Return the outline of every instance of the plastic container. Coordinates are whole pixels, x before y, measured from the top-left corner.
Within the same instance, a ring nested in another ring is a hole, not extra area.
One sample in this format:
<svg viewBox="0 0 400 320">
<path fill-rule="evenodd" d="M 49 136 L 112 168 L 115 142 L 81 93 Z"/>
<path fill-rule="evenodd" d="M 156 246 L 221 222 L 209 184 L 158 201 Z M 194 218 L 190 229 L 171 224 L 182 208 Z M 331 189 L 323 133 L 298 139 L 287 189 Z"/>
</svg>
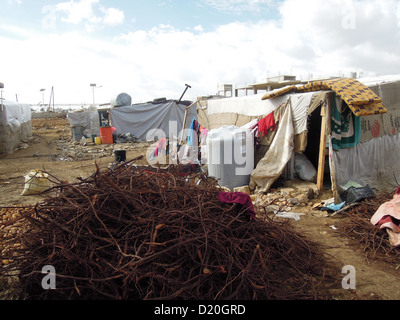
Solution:
<svg viewBox="0 0 400 320">
<path fill-rule="evenodd" d="M 112 128 L 107 126 L 105 127 L 101 127 L 100 129 L 100 133 L 102 144 L 113 144 L 113 135 Z"/>
<path fill-rule="evenodd" d="M 83 136 L 84 128 L 81 126 L 76 126 L 72 127 L 73 140 L 74 139 L 76 141 L 81 141 L 81 140 Z"/>
<path fill-rule="evenodd" d="M 347 203 L 348 204 L 356 203 L 357 202 L 363 199 L 372 197 L 377 196 L 368 184 L 367 186 L 358 188 L 354 187 L 350 187 L 340 195 L 341 199 Z"/>
<path fill-rule="evenodd" d="M 207 140 L 208 170 L 210 176 L 216 178 L 221 186 L 228 187 L 232 192 L 234 188 L 248 185 L 250 181 L 250 175 L 254 168 L 254 136 L 253 132 L 246 128 L 240 128 L 236 126 L 224 126 L 220 128 L 212 130 L 208 133 Z"/>
<path fill-rule="evenodd" d="M 101 137 L 95 137 L 95 144 L 97 145 L 101 145 L 102 143 Z"/>
<path fill-rule="evenodd" d="M 126 160 L 126 150 L 116 150 L 114 151 L 115 161 L 116 163 L 125 162 Z"/>
</svg>

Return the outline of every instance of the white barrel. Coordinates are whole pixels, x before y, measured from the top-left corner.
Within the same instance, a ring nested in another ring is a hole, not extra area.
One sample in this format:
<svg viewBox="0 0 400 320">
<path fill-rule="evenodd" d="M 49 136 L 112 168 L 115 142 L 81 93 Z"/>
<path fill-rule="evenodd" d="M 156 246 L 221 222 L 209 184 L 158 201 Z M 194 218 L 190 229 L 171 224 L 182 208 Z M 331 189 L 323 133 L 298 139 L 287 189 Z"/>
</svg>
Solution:
<svg viewBox="0 0 400 320">
<path fill-rule="evenodd" d="M 248 128 L 240 128 L 236 126 L 223 126 L 223 127 L 209 131 L 207 138 L 208 170 L 209 176 L 213 177 L 219 180 L 219 185 L 226 187 L 233 191 L 234 188 L 248 185 L 250 181 L 250 175 L 254 168 L 254 135 Z"/>
</svg>

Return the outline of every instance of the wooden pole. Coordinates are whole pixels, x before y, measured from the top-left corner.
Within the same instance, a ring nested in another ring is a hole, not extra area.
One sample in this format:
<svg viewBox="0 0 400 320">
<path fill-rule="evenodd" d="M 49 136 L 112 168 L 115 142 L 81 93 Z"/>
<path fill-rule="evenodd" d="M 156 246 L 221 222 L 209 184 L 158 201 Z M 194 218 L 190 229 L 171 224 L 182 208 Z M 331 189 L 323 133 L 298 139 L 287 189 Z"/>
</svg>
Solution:
<svg viewBox="0 0 400 320">
<path fill-rule="evenodd" d="M 326 128 L 327 121 L 326 116 L 325 108 L 324 104 L 321 108 L 321 133 L 320 144 L 319 155 L 318 168 L 317 183 L 317 187 L 319 191 L 323 191 L 324 176 L 325 164 L 325 158 L 327 154 L 326 141 L 327 143 Z"/>
</svg>

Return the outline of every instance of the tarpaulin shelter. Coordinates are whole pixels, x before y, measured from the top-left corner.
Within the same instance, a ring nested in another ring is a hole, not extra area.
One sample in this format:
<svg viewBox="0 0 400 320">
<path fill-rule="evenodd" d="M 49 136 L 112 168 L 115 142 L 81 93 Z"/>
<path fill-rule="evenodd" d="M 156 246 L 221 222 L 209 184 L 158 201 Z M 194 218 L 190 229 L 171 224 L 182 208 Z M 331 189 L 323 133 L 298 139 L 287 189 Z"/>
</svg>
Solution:
<svg viewBox="0 0 400 320">
<path fill-rule="evenodd" d="M 131 133 L 138 141 L 153 141 L 153 134 L 159 138 L 178 138 L 182 130 L 187 107 L 192 103 L 187 101 L 182 101 L 178 104 L 176 100 L 163 100 L 163 99 L 145 103 L 135 104 L 128 106 L 115 107 L 110 109 L 110 114 L 112 126 L 116 128 L 116 135 Z M 187 109 L 187 120 L 184 129 L 189 129 L 193 118 L 197 119 L 196 107 Z M 156 130 L 159 134 L 156 135 Z M 173 135 L 176 137 L 169 137 Z"/>
<path fill-rule="evenodd" d="M 18 103 L 5 100 L 0 102 L 0 153 L 13 153 L 25 138 L 26 139 L 32 135 L 32 127 L 31 120 L 32 118 L 31 105 Z"/>
<path fill-rule="evenodd" d="M 322 190 L 324 185 L 324 177 L 329 171 L 332 187 L 335 193 L 340 187 L 351 181 L 363 186 L 368 185 L 377 192 L 392 191 L 400 182 L 400 101 L 400 75 L 356 80 L 346 78 L 330 79 L 323 81 L 312 81 L 306 84 L 289 86 L 263 94 L 233 98 L 200 101 L 198 105 L 199 122 L 211 129 L 227 125 L 241 126 L 255 119 L 262 120 L 273 114 L 276 124 L 275 130 L 269 130 L 265 136 L 261 138 L 255 159 L 255 168 L 251 176 L 250 188 L 264 193 L 289 167 L 293 167 L 293 154 L 305 154 L 316 168 L 318 189 Z"/>
<path fill-rule="evenodd" d="M 67 118 L 72 129 L 74 132 L 74 128 L 82 128 L 82 133 L 85 133 L 88 137 L 91 135 L 100 135 L 100 119 L 98 110 L 94 107 L 90 107 L 87 109 L 83 109 L 72 111 L 67 114 Z"/>
</svg>

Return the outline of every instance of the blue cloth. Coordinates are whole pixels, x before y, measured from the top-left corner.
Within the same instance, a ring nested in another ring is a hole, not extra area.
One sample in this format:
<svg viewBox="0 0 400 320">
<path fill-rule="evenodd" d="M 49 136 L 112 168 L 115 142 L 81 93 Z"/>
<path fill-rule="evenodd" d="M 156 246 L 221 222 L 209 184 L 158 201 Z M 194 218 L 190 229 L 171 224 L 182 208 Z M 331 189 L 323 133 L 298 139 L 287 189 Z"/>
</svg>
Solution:
<svg viewBox="0 0 400 320">
<path fill-rule="evenodd" d="M 198 124 L 195 118 L 193 118 L 190 128 L 190 130 L 188 138 L 188 145 L 190 146 L 194 146 L 198 144 L 197 141 L 195 144 L 195 136 L 194 134 L 195 132 L 197 137 L 198 125 Z"/>
<path fill-rule="evenodd" d="M 333 211 L 337 211 L 341 209 L 346 203 L 347 202 L 343 202 L 343 203 L 335 205 L 335 203 L 330 204 L 326 207 L 329 209 Z"/>
</svg>

